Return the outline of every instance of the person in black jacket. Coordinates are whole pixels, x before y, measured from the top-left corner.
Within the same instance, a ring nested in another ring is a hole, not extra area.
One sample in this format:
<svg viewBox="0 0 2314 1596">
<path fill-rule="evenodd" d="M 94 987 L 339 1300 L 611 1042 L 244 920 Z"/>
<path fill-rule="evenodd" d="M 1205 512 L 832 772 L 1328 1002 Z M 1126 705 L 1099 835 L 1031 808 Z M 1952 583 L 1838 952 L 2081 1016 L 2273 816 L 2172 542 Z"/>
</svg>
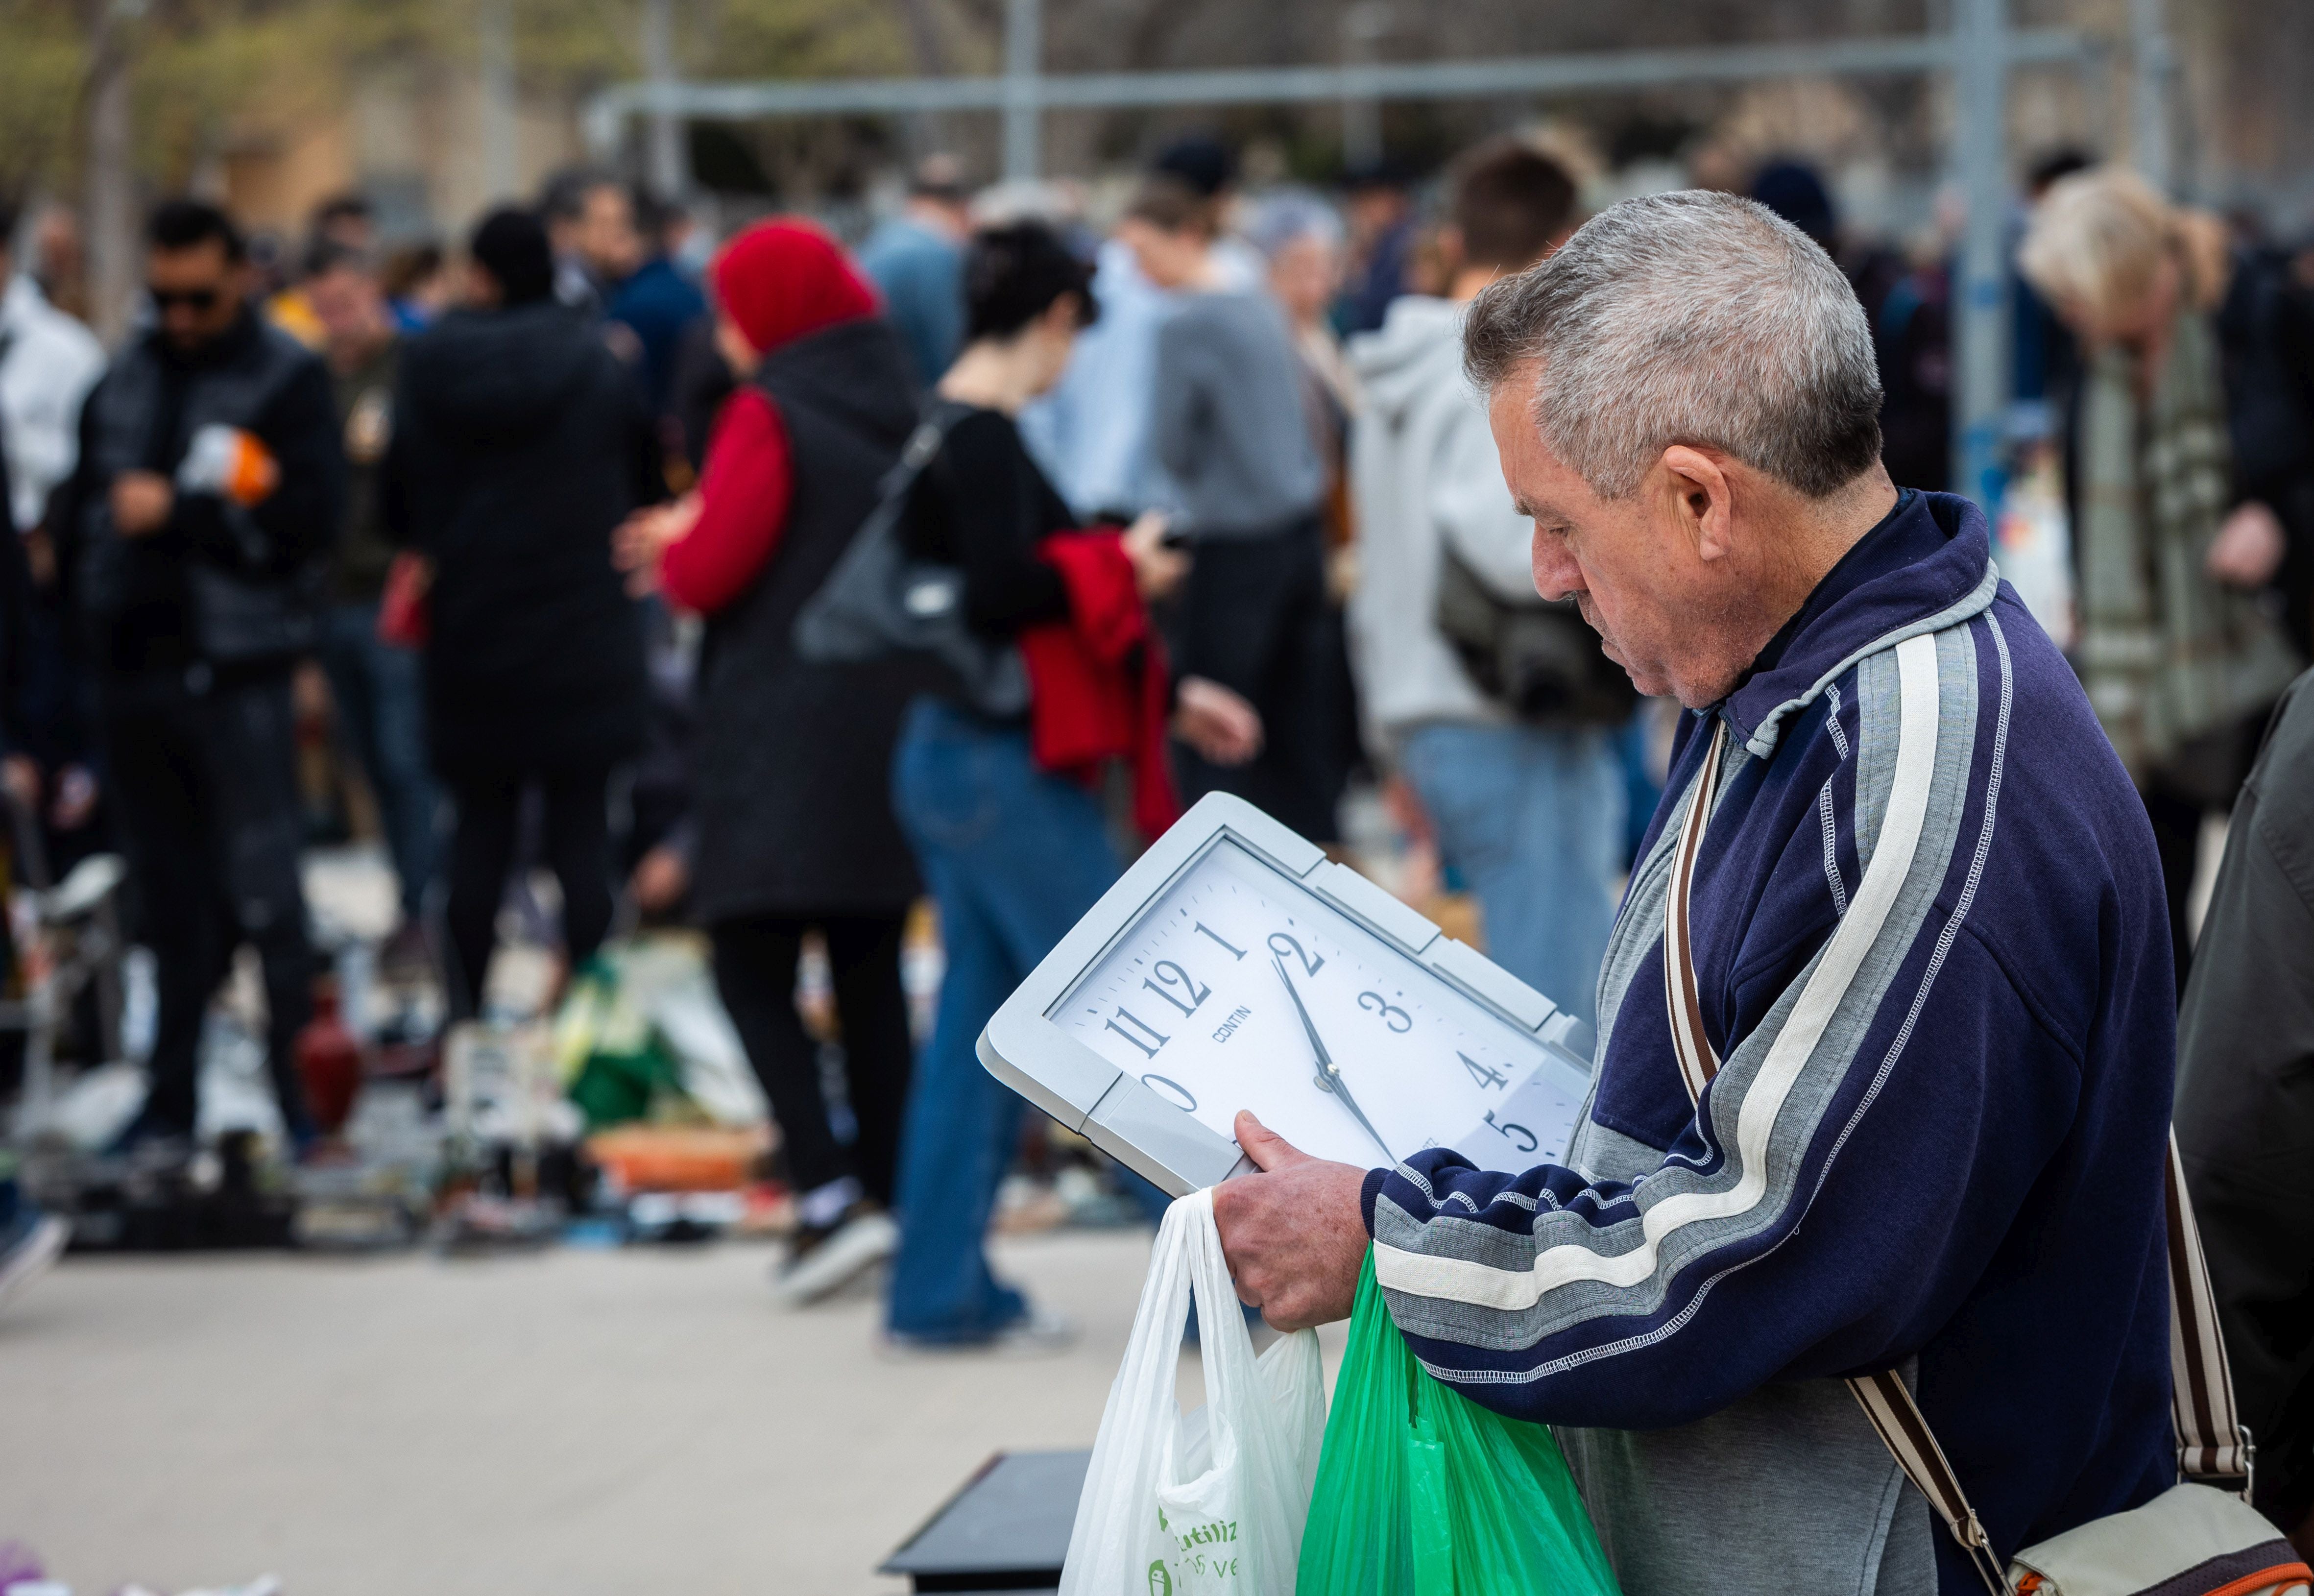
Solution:
<svg viewBox="0 0 2314 1596">
<path fill-rule="evenodd" d="M 2226 393 L 2234 497 L 2242 504 L 2261 506 L 2269 521 L 2263 560 L 2246 550 L 2245 575 L 2265 571 L 2290 638 L 2303 657 L 2314 657 L 2314 297 L 2296 278 L 2289 252 L 2252 242 L 2237 246 L 2217 320 Z"/>
<path fill-rule="evenodd" d="M 2314 672 L 2290 686 L 2274 711 L 2262 749 L 2239 797 L 2178 1018 L 2175 1131 L 2206 1257 L 2241 1416 L 2257 1445 L 2255 1503 L 2291 1536 L 2301 1554 L 2314 1553 Z"/>
<path fill-rule="evenodd" d="M 313 967 L 297 864 L 303 827 L 296 781 L 291 667 L 312 643 L 320 571 L 343 511 L 345 467 L 328 375 L 314 355 L 253 314 L 243 240 L 228 216 L 208 205 L 180 199 L 161 205 L 148 225 L 147 287 L 155 322 L 121 350 L 83 407 L 78 464 L 51 514 L 91 668 L 145 940 L 155 954 L 159 1009 L 148 1098 L 127 1141 L 189 1139 L 196 1126 L 197 1049 L 206 1009 L 240 941 L 255 945 L 264 964 L 271 1077 L 290 1142 L 302 1150 L 312 1135 L 294 1061 L 294 1040 L 310 1015 Z"/>
<path fill-rule="evenodd" d="M 655 577 L 671 601 L 708 618 L 699 674 L 699 728 L 693 760 L 698 842 L 691 908 L 712 930 L 718 985 L 777 1118 L 799 1206 L 799 1231 L 773 1282 L 782 1299 L 798 1305 L 826 1295 L 892 1251 L 897 1233 L 889 1215 L 911 1054 L 900 959 L 903 927 L 919 880 L 888 802 L 890 756 L 913 674 L 890 663 L 844 668 L 800 660 L 791 641 L 797 613 L 826 581 L 867 516 L 917 417 L 904 348 L 869 286 L 827 236 L 808 224 L 778 218 L 752 226 L 727 244 L 711 269 L 721 348 L 746 381 L 720 409 L 699 490 L 663 510 L 642 512 L 621 534 L 622 560 Z M 815 930 L 826 939 L 856 1135 L 848 1149 L 838 1144 L 821 1091 L 817 1051 L 791 1001 L 803 939 Z"/>
<path fill-rule="evenodd" d="M 426 708 L 435 766 L 455 805 L 447 913 L 460 1013 L 478 1010 L 526 789 L 541 793 L 545 857 L 561 886 L 563 942 L 573 967 L 593 956 L 612 919 L 607 804 L 612 772 L 640 748 L 648 698 L 640 615 L 611 563 L 611 533 L 638 504 L 663 497 L 657 441 L 632 377 L 587 322 L 553 300 L 553 265 L 542 224 L 528 213 L 502 209 L 485 218 L 473 236 L 471 301 L 416 339 L 403 355 L 391 467 L 403 535 L 431 559 Z"/>
</svg>

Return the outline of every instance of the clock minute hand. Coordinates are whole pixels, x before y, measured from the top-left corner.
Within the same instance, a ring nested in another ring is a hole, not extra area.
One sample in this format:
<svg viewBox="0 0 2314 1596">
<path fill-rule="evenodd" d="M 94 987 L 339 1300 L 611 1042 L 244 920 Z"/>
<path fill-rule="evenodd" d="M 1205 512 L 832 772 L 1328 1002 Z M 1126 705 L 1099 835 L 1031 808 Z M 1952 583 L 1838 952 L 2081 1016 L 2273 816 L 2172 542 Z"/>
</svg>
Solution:
<svg viewBox="0 0 2314 1596">
<path fill-rule="evenodd" d="M 1274 957 L 1275 966 L 1291 999 L 1315 1055 L 1320 1070 L 1317 1085 L 1338 1097 L 1393 1164 L 1397 1162 L 1395 1156 L 1356 1101 L 1339 1071 L 1332 1060 L 1294 984 L 1287 972 L 1282 957 Z"/>
</svg>

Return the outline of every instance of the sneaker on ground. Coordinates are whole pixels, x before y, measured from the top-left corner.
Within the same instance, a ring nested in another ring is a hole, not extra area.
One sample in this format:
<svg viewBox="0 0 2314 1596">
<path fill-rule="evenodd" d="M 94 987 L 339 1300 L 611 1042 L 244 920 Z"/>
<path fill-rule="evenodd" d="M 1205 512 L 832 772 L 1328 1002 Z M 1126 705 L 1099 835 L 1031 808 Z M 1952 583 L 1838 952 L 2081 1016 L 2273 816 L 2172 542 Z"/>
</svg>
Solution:
<svg viewBox="0 0 2314 1596">
<path fill-rule="evenodd" d="M 1032 1304 L 1028 1313 L 996 1334 L 991 1348 L 997 1353 L 1021 1355 L 1039 1355 L 1062 1352 L 1076 1341 L 1079 1332 L 1075 1322 L 1055 1310 Z"/>
<path fill-rule="evenodd" d="M 0 1236 L 0 1308 L 50 1266 L 65 1248 L 71 1229 L 65 1220 L 26 1205 L 20 1210 L 14 1221 Z"/>
<path fill-rule="evenodd" d="M 897 1248 L 898 1233 L 895 1221 L 883 1211 L 864 1201 L 853 1204 L 829 1225 L 799 1229 L 787 1255 L 774 1271 L 772 1283 L 775 1298 L 787 1306 L 799 1307 L 816 1302 L 839 1291 L 867 1270 L 888 1258 Z"/>
</svg>

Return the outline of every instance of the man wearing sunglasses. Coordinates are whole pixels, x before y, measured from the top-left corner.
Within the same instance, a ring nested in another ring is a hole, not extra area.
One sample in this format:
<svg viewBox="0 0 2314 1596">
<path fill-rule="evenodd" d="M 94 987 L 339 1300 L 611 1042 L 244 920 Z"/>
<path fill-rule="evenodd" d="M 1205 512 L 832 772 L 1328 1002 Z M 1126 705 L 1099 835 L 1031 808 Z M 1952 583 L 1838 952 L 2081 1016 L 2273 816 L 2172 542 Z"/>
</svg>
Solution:
<svg viewBox="0 0 2314 1596">
<path fill-rule="evenodd" d="M 148 222 L 146 285 L 152 316 L 117 355 L 82 410 L 80 463 L 55 516 L 98 707 L 115 807 L 137 886 L 141 938 L 155 953 L 159 1010 L 146 1104 L 124 1140 L 169 1150 L 190 1144 L 197 1124 L 197 1051 L 207 1006 L 243 941 L 261 954 L 267 995 L 270 1071 L 290 1147 L 302 1153 L 314 1135 L 295 1069 L 294 1039 L 310 1015 L 313 972 L 298 868 L 303 824 L 296 788 L 290 670 L 314 642 L 322 561 L 340 525 L 346 470 L 328 375 L 318 358 L 252 313 L 243 237 L 223 211 L 193 200 L 161 205 Z"/>
</svg>

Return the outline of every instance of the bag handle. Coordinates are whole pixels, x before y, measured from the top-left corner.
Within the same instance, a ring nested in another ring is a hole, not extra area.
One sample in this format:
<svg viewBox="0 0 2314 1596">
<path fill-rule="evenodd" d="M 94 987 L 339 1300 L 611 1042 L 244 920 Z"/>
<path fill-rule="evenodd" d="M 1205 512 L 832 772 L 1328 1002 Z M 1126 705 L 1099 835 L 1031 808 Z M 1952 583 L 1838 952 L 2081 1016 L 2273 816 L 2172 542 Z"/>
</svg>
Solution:
<svg viewBox="0 0 2314 1596">
<path fill-rule="evenodd" d="M 2255 1451 L 2235 1407 L 2230 1368 L 2173 1129 L 2164 1170 L 2171 1299 L 2172 1415 L 2181 1475 L 2233 1488 L 2248 1500 Z M 1691 938 L 1691 896 L 1704 835 L 1719 793 L 1727 750 L 1727 721 L 1715 716 L 1712 737 L 1679 833 L 1665 903 L 1665 984 L 1670 1029 L 1680 1073 L 1695 1106 L 1721 1063 L 1704 1029 Z M 1896 1463 L 1944 1521 L 1991 1591 L 2005 1596 L 2010 1587 L 1957 1477 L 1898 1372 L 1888 1369 L 1845 1381 Z"/>
</svg>

